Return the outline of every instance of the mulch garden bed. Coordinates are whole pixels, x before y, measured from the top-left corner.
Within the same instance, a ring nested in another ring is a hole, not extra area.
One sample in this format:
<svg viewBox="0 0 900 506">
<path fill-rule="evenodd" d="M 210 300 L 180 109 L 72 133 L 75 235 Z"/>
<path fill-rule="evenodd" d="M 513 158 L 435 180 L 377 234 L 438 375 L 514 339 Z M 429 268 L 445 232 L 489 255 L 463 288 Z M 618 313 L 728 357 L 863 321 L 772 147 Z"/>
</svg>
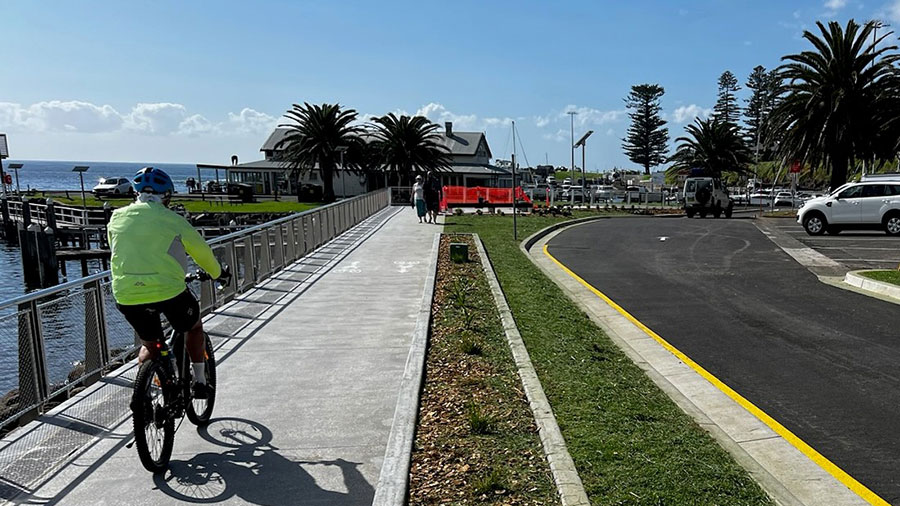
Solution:
<svg viewBox="0 0 900 506">
<path fill-rule="evenodd" d="M 471 504 L 548 505 L 560 504 L 547 461 L 543 453 L 536 426 L 505 338 L 501 323 L 471 236 L 443 236 L 441 240 L 434 302 L 432 307 L 433 321 L 411 467 L 409 504 Z M 449 247 L 450 242 L 463 242 L 469 244 L 469 262 L 459 264 L 450 262 Z"/>
</svg>

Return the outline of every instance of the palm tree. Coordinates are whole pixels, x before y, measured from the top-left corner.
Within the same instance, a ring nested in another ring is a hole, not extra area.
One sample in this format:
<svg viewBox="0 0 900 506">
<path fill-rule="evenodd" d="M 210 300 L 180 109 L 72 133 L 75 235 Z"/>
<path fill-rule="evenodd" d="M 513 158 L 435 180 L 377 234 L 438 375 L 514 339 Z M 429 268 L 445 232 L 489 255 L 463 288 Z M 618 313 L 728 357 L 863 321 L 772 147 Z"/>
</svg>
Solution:
<svg viewBox="0 0 900 506">
<path fill-rule="evenodd" d="M 694 124 L 686 125 L 685 130 L 690 137 L 685 136 L 675 139 L 679 144 L 676 151 L 668 160 L 675 163 L 666 171 L 668 176 L 688 173 L 693 169 L 702 169 L 706 175 L 721 177 L 723 172 L 731 172 L 744 175 L 751 160 L 750 152 L 737 126 L 715 118 L 703 120 L 696 118 Z"/>
<path fill-rule="evenodd" d="M 412 116 L 402 115 L 398 118 L 394 113 L 373 119 L 375 125 L 373 145 L 381 165 L 387 171 L 395 171 L 402 177 L 409 177 L 416 173 L 432 170 L 440 171 L 450 168 L 450 157 L 448 149 L 441 142 L 441 136 L 436 130 L 440 127 L 422 116 Z"/>
<path fill-rule="evenodd" d="M 293 178 L 301 171 L 313 169 L 317 164 L 323 180 L 323 201 L 332 202 L 335 198 L 333 184 L 334 171 L 340 160 L 339 148 L 347 148 L 344 158 L 345 167 L 355 172 L 361 169 L 354 154 L 360 151 L 362 128 L 354 123 L 357 119 L 357 112 L 352 109 L 344 109 L 338 104 L 311 105 L 306 102 L 302 105 L 295 104 L 284 115 L 294 122 L 278 126 L 286 127 L 290 130 L 275 148 L 284 147 L 282 158 L 283 166 L 290 167 Z"/>
<path fill-rule="evenodd" d="M 851 19 L 843 30 L 838 22 L 829 22 L 827 28 L 821 22 L 817 22 L 821 38 L 806 30 L 803 35 L 815 48 L 781 58 L 788 62 L 776 69 L 781 83 L 780 102 L 773 112 L 771 132 L 778 135 L 778 154 L 785 163 L 795 160 L 815 168 L 831 165 L 831 187 L 835 188 L 846 182 L 850 160 L 865 160 L 877 156 L 890 156 L 897 150 L 898 96 L 898 77 L 894 65 L 899 55 L 886 53 L 897 46 L 878 46 L 890 33 L 884 35 L 873 43 L 871 36 L 874 25 L 870 23 L 861 26 Z"/>
</svg>

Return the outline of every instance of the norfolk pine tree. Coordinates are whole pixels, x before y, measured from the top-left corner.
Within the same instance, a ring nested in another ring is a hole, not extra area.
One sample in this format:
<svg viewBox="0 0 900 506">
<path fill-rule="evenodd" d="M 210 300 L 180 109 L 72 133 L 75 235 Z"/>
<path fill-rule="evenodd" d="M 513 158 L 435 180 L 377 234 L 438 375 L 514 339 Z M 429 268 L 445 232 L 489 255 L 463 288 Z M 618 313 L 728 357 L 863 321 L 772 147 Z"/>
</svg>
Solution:
<svg viewBox="0 0 900 506">
<path fill-rule="evenodd" d="M 623 141 L 623 149 L 631 161 L 644 167 L 646 174 L 650 175 L 650 168 L 665 162 L 667 157 L 668 130 L 665 126 L 667 122 L 660 117 L 661 108 L 659 101 L 664 92 L 664 88 L 656 84 L 642 84 L 632 86 L 631 91 L 625 101 L 632 122 Z"/>
<path fill-rule="evenodd" d="M 744 111 L 747 143 L 754 151 L 758 148 L 763 159 L 768 159 L 769 155 L 767 147 L 769 138 L 768 125 L 769 117 L 775 105 L 775 100 L 777 93 L 777 74 L 774 70 L 767 72 L 764 66 L 759 65 L 754 68 L 746 83 L 746 87 L 752 91 L 751 97 L 745 100 L 747 105 Z"/>
<path fill-rule="evenodd" d="M 736 92 L 740 89 L 737 79 L 731 72 L 726 70 L 720 77 L 718 81 L 718 96 L 713 115 L 719 121 L 723 121 L 729 124 L 737 126 L 740 115 L 740 109 L 737 104 Z"/>
</svg>

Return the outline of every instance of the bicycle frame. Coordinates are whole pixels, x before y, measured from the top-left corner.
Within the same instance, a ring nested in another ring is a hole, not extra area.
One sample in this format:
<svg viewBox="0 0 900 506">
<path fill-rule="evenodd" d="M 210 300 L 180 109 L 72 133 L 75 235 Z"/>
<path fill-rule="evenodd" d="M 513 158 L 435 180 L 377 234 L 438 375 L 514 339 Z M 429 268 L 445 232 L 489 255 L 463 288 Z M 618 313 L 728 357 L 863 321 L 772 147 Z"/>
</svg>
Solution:
<svg viewBox="0 0 900 506">
<path fill-rule="evenodd" d="M 191 363 L 188 358 L 185 333 L 178 332 L 173 329 L 170 334 L 169 342 L 171 342 L 171 348 L 166 341 L 157 343 L 157 355 L 156 359 L 162 362 L 168 374 L 172 380 L 171 384 L 162 386 L 164 395 L 167 402 L 166 406 L 171 410 L 170 415 L 177 420 L 183 417 L 187 403 L 191 401 L 190 385 L 187 378 L 191 378 L 189 369 Z"/>
</svg>

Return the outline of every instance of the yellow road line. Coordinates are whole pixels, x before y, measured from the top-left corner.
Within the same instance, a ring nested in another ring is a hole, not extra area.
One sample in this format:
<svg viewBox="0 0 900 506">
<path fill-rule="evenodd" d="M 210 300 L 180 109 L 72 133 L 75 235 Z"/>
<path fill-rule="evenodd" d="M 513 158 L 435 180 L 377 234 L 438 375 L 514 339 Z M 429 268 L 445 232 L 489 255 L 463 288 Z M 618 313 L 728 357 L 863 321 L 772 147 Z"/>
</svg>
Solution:
<svg viewBox="0 0 900 506">
<path fill-rule="evenodd" d="M 833 463 L 773 418 L 731 388 L 653 331 L 608 297 L 565 266 L 550 253 L 546 243 L 543 248 L 544 254 L 569 275 L 578 281 L 678 358 L 732 399 L 751 413 L 809 458 L 851 490 L 869 503 L 876 506 L 890 506 L 890 504 Z"/>
</svg>

